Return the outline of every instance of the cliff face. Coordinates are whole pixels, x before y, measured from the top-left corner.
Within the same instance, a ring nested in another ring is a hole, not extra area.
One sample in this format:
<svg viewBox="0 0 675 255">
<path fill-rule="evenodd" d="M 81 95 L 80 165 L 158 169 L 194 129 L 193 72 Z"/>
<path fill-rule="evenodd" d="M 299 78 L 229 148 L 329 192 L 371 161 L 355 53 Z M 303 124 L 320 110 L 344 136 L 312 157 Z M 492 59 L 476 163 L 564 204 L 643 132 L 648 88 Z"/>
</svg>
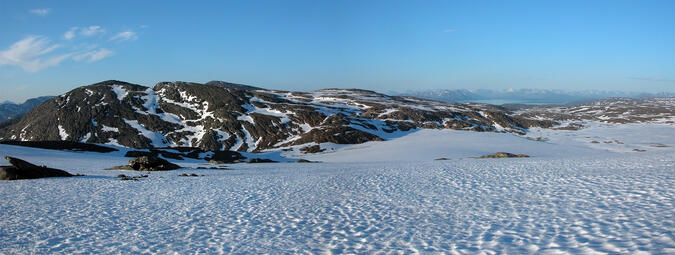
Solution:
<svg viewBox="0 0 675 255">
<path fill-rule="evenodd" d="M 34 108 L 17 123 L 0 130 L 0 139 L 29 141 L 64 140 L 117 145 L 136 148 L 169 147 L 198 147 L 209 150 L 227 149 L 241 151 L 258 151 L 304 144 L 329 142 L 341 144 L 353 144 L 396 137 L 419 128 L 446 128 L 479 131 L 495 131 L 520 132 L 532 126 L 552 126 L 554 121 L 539 121 L 513 116 L 496 107 L 479 104 L 453 104 L 408 97 L 393 97 L 370 91 L 354 89 L 328 89 L 309 92 L 294 92 L 267 90 L 249 86 L 222 82 L 211 82 L 204 84 L 181 82 L 161 82 L 151 88 L 119 81 L 107 81 L 78 88 L 48 101 Z"/>
</svg>

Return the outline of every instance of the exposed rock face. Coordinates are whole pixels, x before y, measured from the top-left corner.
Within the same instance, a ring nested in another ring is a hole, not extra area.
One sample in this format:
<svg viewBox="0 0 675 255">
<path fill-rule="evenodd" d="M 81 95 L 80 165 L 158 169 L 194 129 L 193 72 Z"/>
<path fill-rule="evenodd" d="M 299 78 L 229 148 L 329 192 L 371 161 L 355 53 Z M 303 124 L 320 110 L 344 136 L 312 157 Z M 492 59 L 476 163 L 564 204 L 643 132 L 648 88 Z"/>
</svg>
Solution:
<svg viewBox="0 0 675 255">
<path fill-rule="evenodd" d="M 540 121 L 511 116 L 501 108 L 480 104 L 453 104 L 408 97 L 389 96 L 366 90 L 347 89 L 328 89 L 311 92 L 295 92 L 266 90 L 249 86 L 215 81 L 204 84 L 181 82 L 161 82 L 150 88 L 119 81 L 107 81 L 78 88 L 48 101 L 33 109 L 16 124 L 0 129 L 0 140 L 42 141 L 47 140 L 61 140 L 118 145 L 135 148 L 184 147 L 198 147 L 205 150 L 230 150 L 255 152 L 309 143 L 322 143 L 353 144 L 387 139 L 418 128 L 445 128 L 478 131 L 491 131 L 522 132 L 532 126 L 548 127 L 554 125 L 554 121 Z"/>
<path fill-rule="evenodd" d="M 10 180 L 29 179 L 33 179 L 51 177 L 71 177 L 75 175 L 73 175 L 65 171 L 57 169 L 50 168 L 43 166 L 38 166 L 17 158 L 9 157 L 4 158 L 13 166 L 0 166 L 0 180 Z"/>
</svg>

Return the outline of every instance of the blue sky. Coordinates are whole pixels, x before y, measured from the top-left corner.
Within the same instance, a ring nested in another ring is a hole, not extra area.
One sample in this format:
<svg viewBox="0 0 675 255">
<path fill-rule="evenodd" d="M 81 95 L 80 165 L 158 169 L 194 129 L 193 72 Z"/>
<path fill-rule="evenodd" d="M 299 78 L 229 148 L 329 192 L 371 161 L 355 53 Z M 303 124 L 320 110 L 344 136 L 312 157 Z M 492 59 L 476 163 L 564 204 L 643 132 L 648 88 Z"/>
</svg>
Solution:
<svg viewBox="0 0 675 255">
<path fill-rule="evenodd" d="M 62 94 L 76 87 L 110 79 L 117 79 L 149 86 L 161 81 L 195 81 L 221 80 L 275 89 L 308 90 L 330 87 L 353 87 L 382 91 L 427 89 L 530 88 L 576 90 L 614 90 L 660 92 L 675 92 L 675 1 L 283 1 L 221 1 L 195 3 L 166 1 L 14 1 L 0 0 L 0 90 L 0 100 L 20 101 L 30 97 Z"/>
</svg>

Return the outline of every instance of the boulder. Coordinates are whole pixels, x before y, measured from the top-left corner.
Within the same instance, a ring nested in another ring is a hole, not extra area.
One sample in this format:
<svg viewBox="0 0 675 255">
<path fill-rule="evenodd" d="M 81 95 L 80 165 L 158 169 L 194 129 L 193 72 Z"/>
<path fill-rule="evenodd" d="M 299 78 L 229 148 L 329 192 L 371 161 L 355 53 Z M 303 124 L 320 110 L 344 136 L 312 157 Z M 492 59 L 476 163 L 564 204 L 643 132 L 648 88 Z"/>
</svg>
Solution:
<svg viewBox="0 0 675 255">
<path fill-rule="evenodd" d="M 17 158 L 9 157 L 8 156 L 4 158 L 13 166 L 4 166 L 0 167 L 0 180 L 7 180 L 30 179 L 44 178 L 49 177 L 70 177 L 75 176 L 65 171 L 57 169 L 50 168 L 43 166 L 38 166 Z"/>
<path fill-rule="evenodd" d="M 133 170 L 142 171 L 156 171 L 173 170 L 181 168 L 180 166 L 169 162 L 161 158 L 154 156 L 142 156 L 137 158 L 129 160 L 129 165 Z"/>
</svg>

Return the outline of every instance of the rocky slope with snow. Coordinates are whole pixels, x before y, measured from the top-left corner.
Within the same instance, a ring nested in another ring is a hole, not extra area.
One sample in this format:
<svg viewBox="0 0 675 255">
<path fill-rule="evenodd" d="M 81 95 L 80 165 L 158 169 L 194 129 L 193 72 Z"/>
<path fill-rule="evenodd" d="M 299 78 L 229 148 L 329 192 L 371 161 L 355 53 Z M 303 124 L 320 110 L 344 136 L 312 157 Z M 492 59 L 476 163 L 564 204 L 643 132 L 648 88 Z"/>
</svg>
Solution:
<svg viewBox="0 0 675 255">
<path fill-rule="evenodd" d="M 671 97 L 665 97 L 663 98 L 649 98 L 643 99 L 621 98 L 609 98 L 588 103 L 570 106 L 542 106 L 527 108 L 514 112 L 515 115 L 523 118 L 545 120 L 555 120 L 563 125 L 555 128 L 576 129 L 583 127 L 585 123 L 591 121 L 609 123 L 652 123 L 675 124 L 675 98 Z"/>
<path fill-rule="evenodd" d="M 419 128 L 436 129 L 454 129 L 478 131 L 501 131 L 522 133 L 529 127 L 547 127 L 556 124 L 548 120 L 535 120 L 513 116 L 500 108 L 482 104 L 453 104 L 408 97 L 389 96 L 366 90 L 350 89 L 327 89 L 310 92 L 295 92 L 267 90 L 249 86 L 216 81 L 203 84 L 183 82 L 160 82 L 152 88 L 119 81 L 106 81 L 92 85 L 80 87 L 46 102 L 33 109 L 17 123 L 0 130 L 0 139 L 29 141 L 62 140 L 118 145 L 135 148 L 170 147 L 197 147 L 209 150 L 231 150 L 255 152 L 318 143 L 355 144 L 397 137 Z"/>
</svg>

